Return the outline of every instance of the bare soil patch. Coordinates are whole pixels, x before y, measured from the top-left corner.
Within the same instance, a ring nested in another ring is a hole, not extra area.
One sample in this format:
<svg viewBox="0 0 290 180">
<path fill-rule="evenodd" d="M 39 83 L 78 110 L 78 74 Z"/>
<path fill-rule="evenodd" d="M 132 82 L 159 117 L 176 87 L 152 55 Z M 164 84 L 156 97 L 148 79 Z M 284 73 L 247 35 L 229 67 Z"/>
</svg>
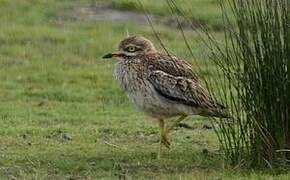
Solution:
<svg viewBox="0 0 290 180">
<path fill-rule="evenodd" d="M 134 24 L 149 26 L 149 23 L 147 19 L 145 14 L 140 12 L 125 10 L 114 9 L 112 6 L 108 5 L 101 5 L 95 4 L 97 5 L 92 5 L 90 6 L 77 8 L 72 15 L 74 19 L 84 21 L 109 22 L 113 22 L 120 23 L 120 22 L 127 23 L 125 22 L 136 23 Z M 202 25 L 205 25 L 199 22 L 191 20 L 192 19 L 186 18 L 173 16 L 159 16 L 151 14 L 147 14 L 154 25 L 161 25 L 166 26 L 172 28 L 179 28 L 179 25 L 176 19 L 177 17 L 183 29 L 194 29 L 198 28 Z"/>
</svg>

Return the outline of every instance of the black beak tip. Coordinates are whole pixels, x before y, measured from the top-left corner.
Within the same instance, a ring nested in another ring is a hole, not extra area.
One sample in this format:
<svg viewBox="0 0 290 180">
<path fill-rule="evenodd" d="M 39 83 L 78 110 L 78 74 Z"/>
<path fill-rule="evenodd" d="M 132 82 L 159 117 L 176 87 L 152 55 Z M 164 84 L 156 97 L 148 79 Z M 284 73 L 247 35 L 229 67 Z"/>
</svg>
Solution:
<svg viewBox="0 0 290 180">
<path fill-rule="evenodd" d="M 108 58 L 112 58 L 113 57 L 112 53 L 109 53 L 105 55 L 101 58 L 105 59 Z"/>
</svg>

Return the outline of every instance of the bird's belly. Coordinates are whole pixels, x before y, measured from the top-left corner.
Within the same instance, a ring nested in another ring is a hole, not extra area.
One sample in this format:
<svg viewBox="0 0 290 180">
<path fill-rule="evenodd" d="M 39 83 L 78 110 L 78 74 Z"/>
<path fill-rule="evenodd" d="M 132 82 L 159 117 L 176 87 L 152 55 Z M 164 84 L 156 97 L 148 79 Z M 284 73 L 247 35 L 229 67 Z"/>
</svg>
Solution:
<svg viewBox="0 0 290 180">
<path fill-rule="evenodd" d="M 146 89 L 146 91 L 140 92 L 140 91 L 132 93 L 128 93 L 128 96 L 130 100 L 134 103 L 139 110 L 143 111 L 152 117 L 161 119 L 181 115 L 196 115 L 200 113 L 201 109 L 192 107 L 190 106 L 179 103 L 169 100 L 164 97 L 160 95 L 153 89 L 148 88 L 150 90 Z M 148 87 L 154 88 L 149 85 Z"/>
<path fill-rule="evenodd" d="M 143 111 L 149 115 L 156 118 L 165 118 L 175 116 L 181 114 L 180 110 L 173 104 L 160 97 L 154 89 L 151 89 L 150 85 L 148 85 L 146 90 L 132 93 L 128 93 L 128 96 L 130 100 L 134 103 L 139 110 Z"/>
</svg>

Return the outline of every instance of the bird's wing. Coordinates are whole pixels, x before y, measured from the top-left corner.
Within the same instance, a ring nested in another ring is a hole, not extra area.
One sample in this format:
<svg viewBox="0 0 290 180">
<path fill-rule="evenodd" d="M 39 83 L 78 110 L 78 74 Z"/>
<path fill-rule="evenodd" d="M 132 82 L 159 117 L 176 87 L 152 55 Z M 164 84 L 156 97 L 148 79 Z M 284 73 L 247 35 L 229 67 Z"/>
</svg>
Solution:
<svg viewBox="0 0 290 180">
<path fill-rule="evenodd" d="M 188 78 L 180 76 L 174 76 L 160 70 L 159 70 L 149 72 L 148 80 L 153 86 L 156 91 L 162 96 L 170 100 L 191 106 L 201 108 L 206 110 L 215 111 L 219 109 L 224 109 L 223 105 L 216 103 L 211 99 L 207 91 L 198 83 Z"/>
<path fill-rule="evenodd" d="M 155 53 L 157 54 L 152 54 L 146 55 L 146 61 L 148 68 L 152 71 L 156 70 L 160 70 L 166 73 L 174 76 L 178 76 L 185 77 L 194 81 L 195 82 L 199 81 L 198 80 L 198 76 L 192 70 L 192 68 L 190 64 L 185 61 L 181 59 L 176 58 L 175 56 L 159 54 L 160 53 Z"/>
</svg>

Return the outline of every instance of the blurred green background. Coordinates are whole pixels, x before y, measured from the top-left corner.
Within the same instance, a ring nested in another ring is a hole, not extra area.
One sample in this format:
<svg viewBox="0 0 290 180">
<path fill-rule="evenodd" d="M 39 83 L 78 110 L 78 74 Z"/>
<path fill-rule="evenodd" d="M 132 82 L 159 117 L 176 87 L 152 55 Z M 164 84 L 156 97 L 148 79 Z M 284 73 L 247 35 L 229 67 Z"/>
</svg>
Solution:
<svg viewBox="0 0 290 180">
<path fill-rule="evenodd" d="M 223 168 L 223 158 L 220 152 L 217 138 L 207 119 L 198 117 L 189 118 L 186 122 L 195 128 L 191 130 L 179 128 L 171 134 L 173 145 L 162 160 L 155 159 L 159 144 L 157 124 L 151 118 L 136 110 L 119 89 L 113 78 L 114 61 L 103 61 L 101 55 L 116 49 L 118 42 L 124 38 L 128 29 L 130 34 L 145 36 L 155 42 L 158 49 L 162 50 L 136 1 L 130 0 L 114 0 L 110 1 L 100 0 L 0 0 L 0 122 L 0 179 L 147 179 L 227 179 L 238 178 L 242 179 L 273 178 L 271 172 L 236 171 Z M 141 0 L 147 11 L 151 14 L 157 30 L 162 40 L 170 52 L 192 63 L 194 62 L 184 43 L 183 39 L 164 0 Z M 208 26 L 217 38 L 222 37 L 222 21 L 217 0 L 175 0 L 191 21 Z M 207 59 L 208 49 L 201 43 L 200 35 L 185 25 L 185 32 L 199 65 L 207 69 L 198 73 L 205 78 L 215 76 L 215 66 Z M 280 179 L 287 179 L 287 175 L 280 175 Z"/>
</svg>

